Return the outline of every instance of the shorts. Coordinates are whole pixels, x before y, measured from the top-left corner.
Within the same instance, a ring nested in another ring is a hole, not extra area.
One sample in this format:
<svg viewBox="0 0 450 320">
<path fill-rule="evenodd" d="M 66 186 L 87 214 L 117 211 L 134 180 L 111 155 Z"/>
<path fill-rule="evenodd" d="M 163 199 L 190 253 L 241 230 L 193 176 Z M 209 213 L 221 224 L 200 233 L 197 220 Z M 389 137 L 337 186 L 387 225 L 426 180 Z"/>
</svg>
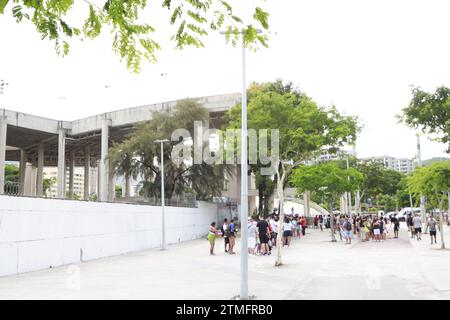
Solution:
<svg viewBox="0 0 450 320">
<path fill-rule="evenodd" d="M 286 237 L 292 237 L 292 231 L 290 230 L 286 230 L 283 232 L 283 236 Z"/>
<path fill-rule="evenodd" d="M 418 228 L 416 228 L 414 229 L 416 233 L 421 233 L 422 231 L 420 227 Z"/>
<path fill-rule="evenodd" d="M 432 236 L 436 236 L 436 231 L 429 231 L 431 237 Z"/>
<path fill-rule="evenodd" d="M 214 244 L 216 239 L 216 235 L 212 234 L 208 234 L 207 238 L 210 243 L 213 244 Z"/>
<path fill-rule="evenodd" d="M 256 238 L 254 237 L 249 237 L 248 240 L 248 248 L 253 249 L 251 248 L 255 248 L 256 244 Z"/>
<path fill-rule="evenodd" d="M 229 237 L 224 237 L 224 241 L 227 245 L 229 242 Z"/>
<path fill-rule="evenodd" d="M 259 239 L 261 244 L 267 244 L 269 240 L 268 235 L 265 233 L 260 233 L 259 235 Z"/>
<path fill-rule="evenodd" d="M 272 232 L 271 234 L 271 238 L 274 239 L 278 238 L 277 237 L 277 233 L 276 232 Z"/>
<path fill-rule="evenodd" d="M 380 235 L 380 229 L 373 229 L 373 234 L 376 235 Z"/>
<path fill-rule="evenodd" d="M 352 231 L 344 230 L 343 232 L 344 238 L 352 238 Z"/>
</svg>

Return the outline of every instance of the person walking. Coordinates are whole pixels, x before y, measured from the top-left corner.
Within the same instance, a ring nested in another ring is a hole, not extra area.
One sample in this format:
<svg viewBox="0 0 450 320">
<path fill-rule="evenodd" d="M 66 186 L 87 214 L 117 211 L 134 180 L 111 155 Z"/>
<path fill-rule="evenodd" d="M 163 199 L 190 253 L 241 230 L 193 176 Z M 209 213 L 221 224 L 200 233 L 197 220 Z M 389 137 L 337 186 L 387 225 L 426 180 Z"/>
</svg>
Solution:
<svg viewBox="0 0 450 320">
<path fill-rule="evenodd" d="M 406 223 L 408 228 L 411 233 L 411 238 L 414 238 L 414 231 L 413 218 L 411 214 L 412 213 L 409 213 L 407 219 L 406 218 Z"/>
<path fill-rule="evenodd" d="M 348 217 L 345 217 L 343 225 L 343 228 L 344 238 L 346 242 L 346 244 L 351 244 L 352 235 L 353 229 L 352 223 L 349 221 Z"/>
<path fill-rule="evenodd" d="M 433 237 L 434 239 L 434 243 L 437 244 L 436 238 L 436 234 L 437 230 L 436 231 L 437 222 L 432 215 L 431 215 L 429 219 L 428 224 L 429 231 L 431 243 L 429 244 L 433 244 Z"/>
<path fill-rule="evenodd" d="M 207 238 L 210 244 L 210 255 L 215 255 L 214 250 L 215 243 L 216 237 L 216 233 L 217 235 L 218 231 L 216 228 L 216 223 L 214 222 L 212 222 L 209 228 L 209 232 Z"/>
<path fill-rule="evenodd" d="M 324 217 L 321 215 L 319 215 L 319 222 L 320 230 L 323 231 L 324 221 Z"/>
<path fill-rule="evenodd" d="M 400 227 L 400 223 L 398 219 L 394 217 L 393 219 L 394 229 L 394 238 L 398 239 L 399 231 Z"/>
<path fill-rule="evenodd" d="M 232 255 L 236 253 L 233 251 L 235 244 L 235 234 L 236 230 L 235 226 L 234 221 L 233 219 L 230 220 L 229 231 L 229 251 L 228 253 Z"/>
<path fill-rule="evenodd" d="M 418 214 L 416 214 L 412 221 L 414 228 L 415 233 L 417 241 L 421 240 L 422 224 L 422 222 Z"/>
<path fill-rule="evenodd" d="M 303 216 L 300 221 L 301 221 L 301 228 L 302 236 L 305 236 L 306 234 L 307 223 L 308 223 L 306 218 L 307 217 Z"/>
</svg>

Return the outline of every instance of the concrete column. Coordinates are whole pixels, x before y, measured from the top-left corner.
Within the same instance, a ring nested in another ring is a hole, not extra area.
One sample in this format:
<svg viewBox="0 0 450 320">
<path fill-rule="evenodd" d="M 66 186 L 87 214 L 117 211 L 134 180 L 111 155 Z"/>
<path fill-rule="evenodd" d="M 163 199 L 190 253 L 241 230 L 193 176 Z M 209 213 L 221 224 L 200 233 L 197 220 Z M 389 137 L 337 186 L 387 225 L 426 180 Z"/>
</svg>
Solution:
<svg viewBox="0 0 450 320">
<path fill-rule="evenodd" d="M 4 194 L 5 180 L 5 169 L 6 149 L 7 127 L 7 120 L 6 116 L 0 116 L 0 194 Z"/>
<path fill-rule="evenodd" d="M 74 192 L 74 160 L 75 162 L 74 156 L 74 152 L 72 151 L 70 152 L 69 161 L 69 198 L 73 198 Z"/>
<path fill-rule="evenodd" d="M 26 163 L 27 158 L 26 153 L 25 151 L 21 149 L 20 152 L 20 158 L 19 177 L 19 185 L 20 183 L 19 195 L 24 195 L 25 191 L 25 183 L 26 173 L 26 169 L 27 161 Z"/>
<path fill-rule="evenodd" d="M 58 165 L 57 188 L 57 198 L 65 198 L 65 194 L 66 184 L 65 185 L 66 178 L 65 155 L 65 131 L 62 127 L 59 130 L 58 154 Z"/>
<path fill-rule="evenodd" d="M 30 172 L 30 192 L 28 195 L 35 197 L 36 197 L 37 193 L 37 187 L 36 189 L 37 183 L 37 168 L 35 165 L 31 164 L 30 164 L 29 168 Z"/>
<path fill-rule="evenodd" d="M 97 162 L 97 201 L 100 201 L 100 172 L 101 174 L 100 169 L 100 160 L 95 161 Z"/>
<path fill-rule="evenodd" d="M 102 119 L 101 143 L 101 148 L 100 171 L 100 186 L 99 201 L 108 201 L 109 179 L 109 167 L 107 158 L 108 154 L 109 144 L 109 128 L 111 121 L 107 119 Z"/>
<path fill-rule="evenodd" d="M 90 146 L 86 146 L 85 148 L 84 157 L 85 161 L 84 172 L 84 200 L 89 200 L 90 190 L 90 160 Z"/>
<path fill-rule="evenodd" d="M 108 201 L 110 202 L 114 201 L 115 197 L 115 181 L 116 181 L 114 172 L 112 171 L 114 170 L 109 170 L 108 179 L 108 184 L 109 188 L 108 193 Z"/>
<path fill-rule="evenodd" d="M 43 196 L 43 178 L 44 158 L 44 145 L 45 144 L 41 143 L 38 145 L 38 149 L 37 170 L 36 190 L 36 194 L 39 198 Z"/>
</svg>

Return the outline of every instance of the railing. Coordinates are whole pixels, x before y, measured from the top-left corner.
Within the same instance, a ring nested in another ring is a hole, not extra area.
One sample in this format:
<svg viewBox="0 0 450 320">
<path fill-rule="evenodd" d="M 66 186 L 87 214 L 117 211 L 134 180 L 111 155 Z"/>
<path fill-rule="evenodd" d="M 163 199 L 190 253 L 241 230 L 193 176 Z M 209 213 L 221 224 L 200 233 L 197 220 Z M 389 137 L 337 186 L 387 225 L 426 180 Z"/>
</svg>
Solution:
<svg viewBox="0 0 450 320">
<path fill-rule="evenodd" d="M 6 181 L 4 187 L 4 193 L 5 195 L 14 196 L 19 196 L 23 195 L 23 191 L 22 184 L 18 182 L 16 182 Z"/>
</svg>

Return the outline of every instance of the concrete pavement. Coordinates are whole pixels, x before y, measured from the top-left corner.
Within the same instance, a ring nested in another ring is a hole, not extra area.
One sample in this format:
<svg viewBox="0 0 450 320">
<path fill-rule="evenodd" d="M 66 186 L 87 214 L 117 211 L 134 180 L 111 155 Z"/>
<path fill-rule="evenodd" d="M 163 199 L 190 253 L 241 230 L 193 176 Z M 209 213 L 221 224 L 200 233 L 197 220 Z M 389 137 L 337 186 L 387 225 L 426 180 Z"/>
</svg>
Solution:
<svg viewBox="0 0 450 320">
<path fill-rule="evenodd" d="M 401 230 L 400 239 L 389 239 L 381 243 L 354 241 L 352 245 L 346 245 L 342 242 L 330 243 L 328 230 L 308 230 L 306 237 L 293 241 L 291 247 L 283 250 L 283 267 L 274 268 L 274 255 L 249 257 L 249 293 L 259 299 L 450 299 L 450 250 L 438 250 L 439 245 L 430 246 L 428 235 L 424 235 L 422 242 L 411 240 L 405 230 Z M 75 265 L 0 278 L 0 299 L 230 299 L 239 293 L 239 275 L 240 259 L 239 254 L 232 256 L 223 253 L 223 239 L 216 242 L 216 257 L 208 254 L 208 243 L 204 238 L 172 246 L 167 251 L 151 250 L 86 262 Z M 447 245 L 450 246 L 450 230 L 446 227 Z"/>
</svg>

